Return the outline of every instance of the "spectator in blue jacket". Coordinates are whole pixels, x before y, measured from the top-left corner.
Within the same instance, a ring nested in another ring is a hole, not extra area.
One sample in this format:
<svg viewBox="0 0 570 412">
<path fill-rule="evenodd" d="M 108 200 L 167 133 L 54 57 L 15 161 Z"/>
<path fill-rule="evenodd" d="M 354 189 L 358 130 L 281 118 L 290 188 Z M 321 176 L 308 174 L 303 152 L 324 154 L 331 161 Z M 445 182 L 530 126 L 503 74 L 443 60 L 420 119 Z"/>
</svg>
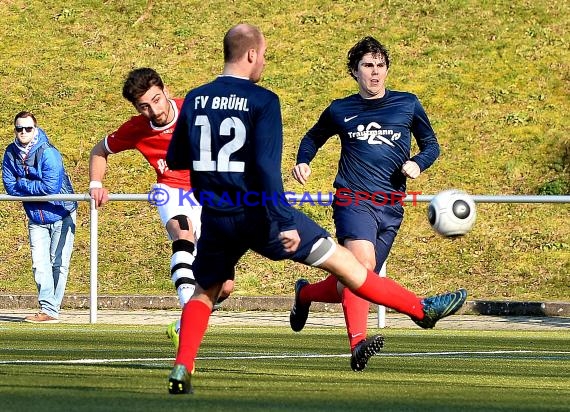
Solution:
<svg viewBox="0 0 570 412">
<path fill-rule="evenodd" d="M 77 203 L 73 201 L 50 201 L 40 202 L 24 201 L 23 205 L 28 218 L 28 225 L 32 259 L 32 270 L 38 291 L 39 313 L 25 317 L 25 321 L 35 323 L 58 323 L 59 313 L 65 290 L 74 240 Z M 35 116 L 31 112 L 23 111 L 15 115 L 14 124 L 15 141 L 6 147 L 2 167 L 3 183 L 7 193 L 13 196 L 36 196 L 74 193 L 70 180 L 64 169 L 62 158 L 58 150 L 50 144 L 44 131 L 38 127 Z"/>
</svg>

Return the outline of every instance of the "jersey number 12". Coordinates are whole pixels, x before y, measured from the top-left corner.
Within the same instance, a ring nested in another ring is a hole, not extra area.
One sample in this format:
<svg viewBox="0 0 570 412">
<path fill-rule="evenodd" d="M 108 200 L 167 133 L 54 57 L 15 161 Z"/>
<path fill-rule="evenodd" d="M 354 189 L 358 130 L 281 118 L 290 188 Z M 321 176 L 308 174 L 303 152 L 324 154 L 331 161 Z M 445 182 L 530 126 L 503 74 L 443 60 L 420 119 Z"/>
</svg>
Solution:
<svg viewBox="0 0 570 412">
<path fill-rule="evenodd" d="M 213 160 L 211 124 L 207 116 L 203 115 L 196 116 L 195 125 L 200 127 L 200 145 L 199 160 L 193 161 L 193 170 L 198 171 L 238 172 L 244 172 L 245 161 L 231 161 L 230 156 L 241 148 L 244 144 L 246 140 L 246 129 L 242 121 L 236 117 L 230 117 L 223 120 L 220 125 L 219 136 L 231 136 L 231 131 L 234 130 L 234 138 L 230 141 L 221 147 L 217 155 L 217 160 Z"/>
</svg>

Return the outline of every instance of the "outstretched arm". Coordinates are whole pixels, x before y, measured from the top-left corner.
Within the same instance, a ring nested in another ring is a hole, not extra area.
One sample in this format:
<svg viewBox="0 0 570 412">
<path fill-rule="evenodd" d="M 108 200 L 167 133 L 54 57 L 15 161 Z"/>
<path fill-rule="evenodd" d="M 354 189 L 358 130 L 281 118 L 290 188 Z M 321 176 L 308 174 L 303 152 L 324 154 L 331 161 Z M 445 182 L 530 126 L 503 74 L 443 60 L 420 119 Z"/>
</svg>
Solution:
<svg viewBox="0 0 570 412">
<path fill-rule="evenodd" d="M 297 163 L 292 172 L 294 178 L 300 183 L 304 185 L 308 180 L 311 173 L 310 163 L 316 155 L 318 151 L 332 135 L 338 133 L 334 125 L 330 111 L 330 106 L 322 112 L 317 122 L 306 134 L 301 140 L 297 154 Z"/>
<path fill-rule="evenodd" d="M 95 200 L 95 204 L 97 208 L 105 204 L 108 200 L 108 190 L 103 187 L 102 183 L 106 170 L 107 162 L 107 158 L 110 153 L 106 149 L 104 140 L 102 140 L 94 146 L 90 154 L 89 167 L 89 173 L 90 181 L 89 192 L 92 199 Z"/>
<path fill-rule="evenodd" d="M 433 129 L 426 113 L 420 102 L 416 99 L 414 110 L 414 116 L 411 130 L 417 142 L 420 152 L 414 156 L 403 165 L 402 171 L 407 177 L 414 178 L 418 177 L 420 173 L 430 167 L 438 157 L 440 153 L 440 147 Z"/>
<path fill-rule="evenodd" d="M 257 121 L 253 142 L 255 146 L 255 159 L 257 174 L 260 179 L 260 189 L 273 200 L 266 203 L 267 210 L 272 220 L 276 221 L 279 228 L 281 241 L 286 252 L 292 252 L 296 250 L 300 242 L 291 207 L 285 200 L 281 171 L 283 136 L 282 121 L 279 100 L 276 96 L 266 102 Z"/>
</svg>

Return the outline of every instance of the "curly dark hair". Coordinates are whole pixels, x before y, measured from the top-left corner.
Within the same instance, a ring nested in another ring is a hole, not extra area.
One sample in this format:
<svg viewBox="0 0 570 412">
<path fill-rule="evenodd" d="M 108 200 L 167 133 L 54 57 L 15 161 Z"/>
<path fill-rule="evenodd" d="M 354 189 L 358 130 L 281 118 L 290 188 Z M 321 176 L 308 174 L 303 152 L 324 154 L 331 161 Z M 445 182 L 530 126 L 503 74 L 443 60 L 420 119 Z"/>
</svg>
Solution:
<svg viewBox="0 0 570 412">
<path fill-rule="evenodd" d="M 358 64 L 364 55 L 370 53 L 376 57 L 381 56 L 385 61 L 387 69 L 390 65 L 389 53 L 387 48 L 374 38 L 370 36 L 366 36 L 354 45 L 347 53 L 347 68 L 350 76 L 356 79 L 352 71 L 358 71 Z"/>
<path fill-rule="evenodd" d="M 158 86 L 162 91 L 164 88 L 164 84 L 159 74 L 153 68 L 139 68 L 131 71 L 126 78 L 123 86 L 123 90 L 122 94 L 124 98 L 133 104 L 135 104 L 137 99 L 144 95 L 151 87 Z"/>
</svg>

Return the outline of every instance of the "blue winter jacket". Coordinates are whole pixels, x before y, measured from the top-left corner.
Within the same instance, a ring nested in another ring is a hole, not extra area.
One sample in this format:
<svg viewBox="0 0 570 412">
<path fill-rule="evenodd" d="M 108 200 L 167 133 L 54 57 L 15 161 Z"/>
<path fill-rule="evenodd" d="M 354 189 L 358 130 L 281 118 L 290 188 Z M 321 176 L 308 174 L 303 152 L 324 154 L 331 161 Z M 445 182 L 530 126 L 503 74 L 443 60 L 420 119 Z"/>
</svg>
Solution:
<svg viewBox="0 0 570 412">
<path fill-rule="evenodd" d="M 15 143 L 11 143 L 7 148 L 3 158 L 2 171 L 3 183 L 7 193 L 13 196 L 33 196 L 63 194 L 74 194 L 71 182 L 65 171 L 61 155 L 57 149 L 51 145 L 44 131 L 38 127 L 38 141 L 30 150 L 27 157 L 23 160 Z M 24 209 L 31 221 L 37 224 L 46 224 L 53 223 L 62 219 L 77 209 L 77 202 L 71 201 L 47 201 L 45 202 L 23 202 Z"/>
</svg>

